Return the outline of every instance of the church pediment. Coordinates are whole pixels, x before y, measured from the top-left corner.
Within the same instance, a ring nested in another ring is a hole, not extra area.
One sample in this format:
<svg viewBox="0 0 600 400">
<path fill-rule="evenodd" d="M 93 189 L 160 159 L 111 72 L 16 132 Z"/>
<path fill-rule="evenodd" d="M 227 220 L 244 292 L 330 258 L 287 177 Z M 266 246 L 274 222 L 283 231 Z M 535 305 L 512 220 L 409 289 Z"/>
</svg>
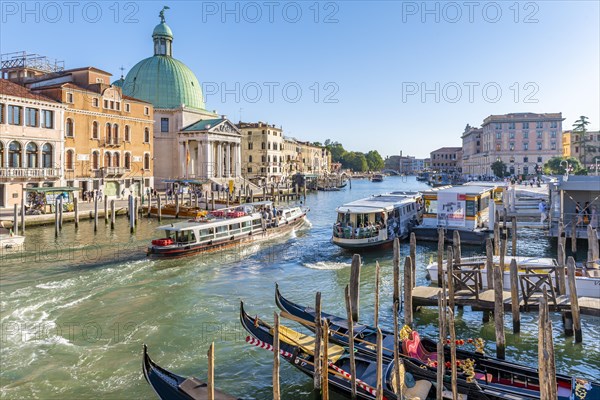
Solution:
<svg viewBox="0 0 600 400">
<path fill-rule="evenodd" d="M 210 129 L 209 128 L 209 132 L 214 133 L 225 133 L 241 135 L 241 133 L 234 124 L 233 124 L 228 120 L 222 120 L 224 121 L 219 124 L 218 124 Z"/>
<path fill-rule="evenodd" d="M 241 132 L 237 128 L 237 127 L 228 120 L 223 118 L 218 119 L 201 120 L 196 122 L 186 127 L 181 130 L 183 132 L 195 132 L 216 133 L 220 133 L 231 134 L 241 136 Z"/>
</svg>

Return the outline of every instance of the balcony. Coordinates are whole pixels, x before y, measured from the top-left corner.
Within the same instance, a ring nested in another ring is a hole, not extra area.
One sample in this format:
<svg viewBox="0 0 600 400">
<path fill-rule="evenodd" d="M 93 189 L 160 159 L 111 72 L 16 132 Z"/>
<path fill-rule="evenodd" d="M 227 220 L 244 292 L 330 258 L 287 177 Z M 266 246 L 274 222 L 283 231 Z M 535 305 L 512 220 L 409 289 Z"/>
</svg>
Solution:
<svg viewBox="0 0 600 400">
<path fill-rule="evenodd" d="M 60 168 L 0 168 L 0 179 L 51 179 L 60 177 Z"/>
<path fill-rule="evenodd" d="M 114 139 L 100 141 L 99 146 L 102 147 L 120 147 L 122 143 L 123 142 L 119 139 L 116 139 L 112 138 Z"/>
<path fill-rule="evenodd" d="M 105 177 L 115 177 L 124 175 L 126 169 L 121 167 L 105 167 L 103 168 L 102 169 L 104 178 Z"/>
</svg>

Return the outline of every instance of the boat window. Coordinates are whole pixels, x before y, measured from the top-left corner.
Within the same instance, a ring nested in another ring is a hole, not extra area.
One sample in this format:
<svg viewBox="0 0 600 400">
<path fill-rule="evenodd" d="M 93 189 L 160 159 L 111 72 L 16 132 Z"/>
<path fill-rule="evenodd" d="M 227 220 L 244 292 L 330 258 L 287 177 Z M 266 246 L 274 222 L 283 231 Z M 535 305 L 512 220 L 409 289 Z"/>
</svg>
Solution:
<svg viewBox="0 0 600 400">
<path fill-rule="evenodd" d="M 229 225 L 229 227 L 230 231 L 237 230 L 241 229 L 240 228 L 240 224 L 238 223 L 234 224 Z"/>
<path fill-rule="evenodd" d="M 175 233 L 174 231 L 166 230 L 165 231 L 165 236 L 163 237 L 168 238 L 175 240 Z"/>
<path fill-rule="evenodd" d="M 194 231 L 185 230 L 187 231 L 183 231 L 177 232 L 177 237 L 176 241 L 179 243 L 184 243 L 195 242 L 195 236 L 193 232 Z"/>
<path fill-rule="evenodd" d="M 477 211 L 476 205 L 476 201 L 472 200 L 467 200 L 465 204 L 466 210 L 466 216 L 475 216 Z"/>
<path fill-rule="evenodd" d="M 213 238 L 213 236 L 212 232 L 209 232 L 209 229 L 201 229 L 199 235 L 200 233 L 200 241 L 204 241 L 209 240 Z M 210 231 L 212 231 L 211 229 Z"/>
<path fill-rule="evenodd" d="M 479 210 L 484 210 L 488 208 L 489 206 L 490 198 L 486 196 L 486 197 L 480 199 L 479 206 Z"/>
<path fill-rule="evenodd" d="M 425 207 L 426 213 L 435 214 L 437 214 L 437 200 L 431 200 L 427 199 L 426 201 L 425 199 Z"/>
</svg>

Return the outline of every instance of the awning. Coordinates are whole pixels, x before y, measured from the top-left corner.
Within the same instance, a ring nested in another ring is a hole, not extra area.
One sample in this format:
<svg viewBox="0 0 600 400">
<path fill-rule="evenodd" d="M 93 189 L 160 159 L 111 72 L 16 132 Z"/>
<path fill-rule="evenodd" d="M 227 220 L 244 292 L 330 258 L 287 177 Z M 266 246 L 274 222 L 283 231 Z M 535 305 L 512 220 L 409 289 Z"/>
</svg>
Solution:
<svg viewBox="0 0 600 400">
<path fill-rule="evenodd" d="M 73 192 L 78 191 L 81 189 L 74 187 L 32 187 L 28 188 L 24 188 L 24 191 L 35 192 L 43 193 L 54 192 Z"/>
</svg>

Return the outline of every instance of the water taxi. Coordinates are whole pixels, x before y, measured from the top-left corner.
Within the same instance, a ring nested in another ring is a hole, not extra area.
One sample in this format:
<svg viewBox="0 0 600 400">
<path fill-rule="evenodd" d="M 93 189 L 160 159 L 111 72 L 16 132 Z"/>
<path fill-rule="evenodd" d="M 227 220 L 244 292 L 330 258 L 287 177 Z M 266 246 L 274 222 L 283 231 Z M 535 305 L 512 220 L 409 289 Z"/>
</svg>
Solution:
<svg viewBox="0 0 600 400">
<path fill-rule="evenodd" d="M 490 204 L 493 200 L 494 187 L 489 187 L 469 185 L 451 187 L 447 186 L 423 192 L 424 207 L 423 222 L 413 229 L 418 240 L 437 241 L 438 237 L 437 229 L 441 227 L 446 231 L 445 238 L 452 241 L 453 231 L 459 231 L 462 243 L 479 245 L 484 243 L 489 234 L 489 210 Z"/>
<path fill-rule="evenodd" d="M 384 179 L 384 175 L 382 174 L 373 174 L 371 178 L 371 181 L 374 182 L 382 182 Z"/>
<path fill-rule="evenodd" d="M 229 208 L 214 210 L 205 217 L 192 219 L 187 221 L 165 225 L 157 228 L 161 235 L 160 239 L 154 239 L 148 248 L 147 255 L 157 257 L 177 257 L 218 250 L 252 242 L 258 242 L 272 239 L 286 234 L 303 225 L 306 220 L 307 209 L 296 206 L 287 206 L 277 207 L 270 201 L 262 201 Z"/>
<path fill-rule="evenodd" d="M 551 258 L 541 257 L 505 256 L 503 275 L 503 287 L 506 291 L 511 289 L 510 274 L 509 267 L 514 257 L 519 271 L 519 275 L 523 275 L 528 272 L 539 274 L 549 273 L 551 271 L 551 277 L 554 287 L 558 286 L 553 272 L 557 265 L 557 261 Z M 600 265 L 596 268 L 578 268 L 576 274 L 575 281 L 578 296 L 583 297 L 600 298 Z M 479 268 L 481 275 L 482 289 L 488 289 L 487 282 L 486 257 L 467 257 L 460 259 L 462 263 L 470 265 L 473 268 Z M 437 284 L 438 278 L 438 267 L 437 262 L 433 262 L 426 267 L 428 278 L 435 284 Z M 494 265 L 500 265 L 500 256 L 494 256 L 493 261 Z M 443 261 L 443 271 L 446 272 L 446 260 Z M 570 292 L 567 284 L 567 294 Z"/>
<path fill-rule="evenodd" d="M 346 249 L 359 249 L 372 248 L 390 243 L 397 237 L 402 239 L 408 236 L 412 227 L 418 224 L 422 208 L 421 203 L 421 195 L 417 192 L 392 192 L 354 201 L 343 205 L 337 208 L 337 220 L 333 226 L 332 243 Z"/>
</svg>

